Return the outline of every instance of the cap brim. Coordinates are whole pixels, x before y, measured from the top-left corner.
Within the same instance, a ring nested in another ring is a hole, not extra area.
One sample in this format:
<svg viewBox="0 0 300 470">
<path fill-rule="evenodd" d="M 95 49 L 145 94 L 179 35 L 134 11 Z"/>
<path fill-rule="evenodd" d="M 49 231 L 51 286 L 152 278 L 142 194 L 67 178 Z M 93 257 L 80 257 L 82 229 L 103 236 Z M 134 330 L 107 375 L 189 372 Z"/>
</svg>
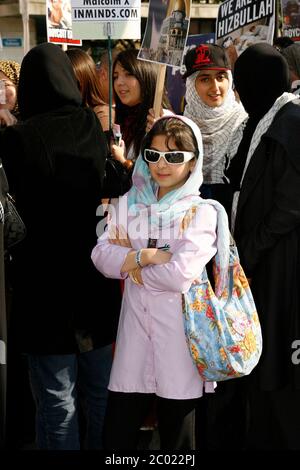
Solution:
<svg viewBox="0 0 300 470">
<path fill-rule="evenodd" d="M 231 68 L 230 66 L 226 67 L 214 67 L 206 66 L 208 67 L 204 67 L 194 70 L 190 70 L 189 72 L 185 72 L 185 74 L 183 74 L 182 78 L 187 78 L 191 75 L 197 72 L 208 70 L 231 70 Z"/>
</svg>

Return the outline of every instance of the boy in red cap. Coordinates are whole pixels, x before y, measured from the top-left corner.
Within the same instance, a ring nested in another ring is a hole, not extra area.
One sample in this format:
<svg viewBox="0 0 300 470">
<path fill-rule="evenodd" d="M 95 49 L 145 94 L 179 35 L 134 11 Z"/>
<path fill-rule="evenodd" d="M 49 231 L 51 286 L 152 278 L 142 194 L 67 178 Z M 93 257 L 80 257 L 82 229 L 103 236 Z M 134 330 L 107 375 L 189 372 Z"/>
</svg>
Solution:
<svg viewBox="0 0 300 470">
<path fill-rule="evenodd" d="M 198 46 L 190 50 L 185 57 L 186 72 L 182 78 L 186 78 L 186 104 L 184 115 L 193 120 L 199 127 L 202 134 L 204 155 L 203 170 L 204 182 L 200 189 L 202 197 L 216 199 L 224 206 L 228 213 L 230 212 L 232 195 L 230 187 L 224 180 L 224 171 L 227 159 L 234 155 L 238 144 L 242 136 L 242 128 L 241 124 L 247 116 L 242 105 L 237 102 L 232 87 L 232 75 L 230 69 L 230 64 L 224 48 L 215 44 L 199 44 Z"/>
</svg>

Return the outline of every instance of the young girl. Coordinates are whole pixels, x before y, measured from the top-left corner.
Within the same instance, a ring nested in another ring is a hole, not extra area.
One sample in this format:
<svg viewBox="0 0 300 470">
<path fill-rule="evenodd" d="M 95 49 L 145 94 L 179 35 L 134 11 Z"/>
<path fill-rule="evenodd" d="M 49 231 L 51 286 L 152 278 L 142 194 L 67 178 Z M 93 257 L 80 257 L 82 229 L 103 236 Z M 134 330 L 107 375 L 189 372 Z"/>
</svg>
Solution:
<svg viewBox="0 0 300 470">
<path fill-rule="evenodd" d="M 153 106 L 157 76 L 157 70 L 154 64 L 137 58 L 138 50 L 134 49 L 128 49 L 118 54 L 114 63 L 113 70 L 113 80 L 114 94 L 116 106 L 116 123 L 120 125 L 125 146 L 112 145 L 112 153 L 114 157 L 129 168 L 133 165 L 139 154 L 141 147 L 141 143 L 146 131 L 148 109 Z M 164 92 L 163 99 L 163 108 L 171 107 Z"/>
<path fill-rule="evenodd" d="M 194 121 L 200 128 L 203 140 L 204 155 L 203 170 L 203 184 L 201 188 L 201 193 L 204 198 L 212 198 L 218 200 L 230 214 L 232 194 L 229 185 L 224 183 L 224 172 L 227 159 L 234 155 L 234 147 L 236 150 L 242 135 L 242 123 L 246 120 L 247 115 L 242 105 L 236 101 L 232 86 L 232 75 L 229 62 L 226 56 L 225 49 L 215 44 L 200 44 L 195 48 L 189 51 L 185 58 L 186 72 L 184 76 L 186 80 L 186 106 L 183 114 Z M 235 138 L 233 136 L 238 128 L 240 129 Z"/>
<path fill-rule="evenodd" d="M 84 105 L 93 109 L 97 116 L 101 124 L 103 131 L 109 131 L 109 121 L 108 117 L 109 113 L 108 109 L 108 105 L 104 103 L 101 86 L 97 73 L 96 65 L 91 56 L 81 49 L 68 49 L 66 52 L 72 64 L 75 75 L 77 80 L 78 86 L 82 96 Z"/>
<path fill-rule="evenodd" d="M 203 183 L 200 189 L 202 197 L 215 199 L 223 205 L 229 214 L 231 210 L 232 192 L 229 184 L 225 184 L 224 173 L 227 160 L 234 156 L 239 143 L 242 137 L 242 131 L 247 115 L 242 105 L 236 101 L 234 92 L 232 88 L 232 76 L 229 62 L 224 49 L 216 44 L 200 44 L 188 52 L 185 57 L 186 72 L 182 78 L 186 78 L 186 92 L 185 96 L 186 106 L 183 115 L 193 120 L 200 127 L 203 143 Z M 154 121 L 154 110 L 150 109 L 147 118 L 147 130 L 151 128 Z"/>
<path fill-rule="evenodd" d="M 200 204 L 199 190 L 202 180 L 202 143 L 199 128 L 188 118 L 177 116 L 165 116 L 157 121 L 143 141 L 141 154 L 137 160 L 133 176 L 133 185 L 129 192 L 121 198 L 116 213 L 109 224 L 108 229 L 100 238 L 92 253 L 92 259 L 98 270 L 108 277 L 126 279 L 115 354 L 109 386 L 110 394 L 106 420 L 105 445 L 106 449 L 134 449 L 137 444 L 139 428 L 156 395 L 158 426 L 162 449 L 194 449 L 192 426 L 185 426 L 193 414 L 197 400 L 203 393 L 203 383 L 191 358 L 186 344 L 183 321 L 181 293 L 187 291 L 217 250 L 216 228 L 217 224 L 217 211 L 212 204 Z M 212 391 L 212 384 L 206 384 L 207 391 Z"/>
</svg>

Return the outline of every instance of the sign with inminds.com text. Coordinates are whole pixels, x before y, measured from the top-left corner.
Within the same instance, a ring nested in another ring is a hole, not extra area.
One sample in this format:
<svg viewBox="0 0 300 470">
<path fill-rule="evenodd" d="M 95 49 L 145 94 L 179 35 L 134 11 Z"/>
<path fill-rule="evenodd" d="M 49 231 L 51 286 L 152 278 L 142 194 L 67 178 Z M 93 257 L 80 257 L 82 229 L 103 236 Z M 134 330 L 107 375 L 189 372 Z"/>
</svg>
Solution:
<svg viewBox="0 0 300 470">
<path fill-rule="evenodd" d="M 72 0 L 72 18 L 73 32 L 76 37 L 83 39 L 107 39 L 108 33 L 112 39 L 140 39 L 141 33 L 141 0 Z"/>
</svg>

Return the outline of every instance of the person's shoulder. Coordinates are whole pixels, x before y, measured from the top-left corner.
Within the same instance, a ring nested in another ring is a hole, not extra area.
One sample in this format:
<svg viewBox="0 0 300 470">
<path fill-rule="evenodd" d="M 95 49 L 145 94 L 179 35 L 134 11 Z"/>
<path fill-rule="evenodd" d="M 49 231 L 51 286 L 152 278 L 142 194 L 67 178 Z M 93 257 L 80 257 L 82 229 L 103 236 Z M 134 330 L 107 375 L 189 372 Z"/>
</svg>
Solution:
<svg viewBox="0 0 300 470">
<path fill-rule="evenodd" d="M 66 123 L 67 121 L 73 129 L 77 132 L 76 129 L 80 129 L 81 132 L 84 132 L 84 128 L 90 136 L 93 132 L 97 135 L 102 132 L 102 130 L 99 119 L 97 115 L 91 107 L 83 106 L 75 107 L 69 112 L 60 115 L 62 120 L 66 119 Z M 54 119 L 53 125 L 55 126 L 59 123 Z"/>
<path fill-rule="evenodd" d="M 166 116 L 173 116 L 174 114 L 174 112 L 173 111 L 169 109 L 163 108 L 162 112 L 164 113 L 161 115 Z"/>
<path fill-rule="evenodd" d="M 214 216 L 217 214 L 217 210 L 216 206 L 217 202 L 212 200 L 207 200 L 200 198 L 200 201 L 197 210 L 198 213 L 203 214 L 211 214 L 209 215 Z"/>
<path fill-rule="evenodd" d="M 288 103 L 280 109 L 266 133 L 266 137 L 269 138 L 275 142 L 279 143 L 289 157 L 293 159 L 298 158 L 300 142 L 300 136 L 299 132 L 300 122 L 300 109 L 299 100 L 297 100 Z"/>
<path fill-rule="evenodd" d="M 217 218 L 218 214 L 218 210 L 216 206 L 217 203 L 215 201 L 207 200 L 200 198 L 199 203 L 191 208 L 191 212 L 194 212 L 196 224 L 203 227 L 203 225 L 211 227 L 216 225 Z"/>
<path fill-rule="evenodd" d="M 289 112 L 290 112 L 292 116 L 294 116 L 298 119 L 299 119 L 300 111 L 300 98 L 299 94 L 295 94 L 295 95 L 297 98 L 296 100 L 292 102 L 290 107 Z"/>
<path fill-rule="evenodd" d="M 288 138 L 289 135 L 294 135 L 294 138 L 297 138 L 299 133 L 300 119 L 300 99 L 298 99 L 288 103 L 281 108 L 275 116 L 265 136 L 273 138 L 277 140 L 284 138 Z"/>
<path fill-rule="evenodd" d="M 277 120 L 282 122 L 282 121 L 287 119 L 299 121 L 300 119 L 300 97 L 296 97 L 298 98 L 293 101 L 291 101 L 281 108 L 277 114 L 274 121 Z"/>
<path fill-rule="evenodd" d="M 269 129 L 271 134 L 286 135 L 290 132 L 294 132 L 295 130 L 299 131 L 300 119 L 300 98 L 295 100 L 288 103 L 279 110 L 274 119 Z M 299 132 L 297 132 L 296 138 Z"/>
</svg>

